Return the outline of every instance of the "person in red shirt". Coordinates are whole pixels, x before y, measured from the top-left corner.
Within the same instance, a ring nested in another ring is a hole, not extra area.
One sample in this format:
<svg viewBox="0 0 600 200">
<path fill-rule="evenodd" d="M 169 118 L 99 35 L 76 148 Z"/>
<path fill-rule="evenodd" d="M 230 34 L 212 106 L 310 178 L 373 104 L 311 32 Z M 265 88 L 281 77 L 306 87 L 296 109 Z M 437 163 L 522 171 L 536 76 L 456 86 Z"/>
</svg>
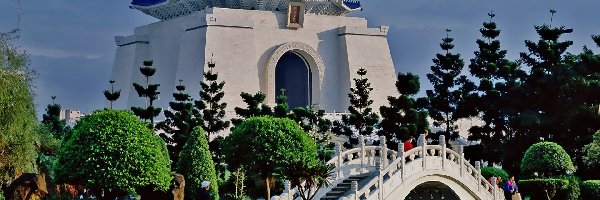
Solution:
<svg viewBox="0 0 600 200">
<path fill-rule="evenodd" d="M 413 148 L 413 143 L 412 145 L 413 139 L 414 139 L 412 135 L 411 136 L 410 135 L 406 141 L 405 139 L 404 146 L 404 150 L 405 152 Z"/>
</svg>

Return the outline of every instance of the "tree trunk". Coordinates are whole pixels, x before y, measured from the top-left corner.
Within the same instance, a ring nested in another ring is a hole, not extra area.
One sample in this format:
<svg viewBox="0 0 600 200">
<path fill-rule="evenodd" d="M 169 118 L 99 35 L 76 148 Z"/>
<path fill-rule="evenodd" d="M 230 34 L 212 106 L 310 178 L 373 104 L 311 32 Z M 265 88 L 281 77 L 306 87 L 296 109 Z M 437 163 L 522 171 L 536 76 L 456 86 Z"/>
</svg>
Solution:
<svg viewBox="0 0 600 200">
<path fill-rule="evenodd" d="M 266 181 L 267 197 L 265 199 L 269 200 L 270 198 L 270 177 L 268 177 L 264 180 Z"/>
</svg>

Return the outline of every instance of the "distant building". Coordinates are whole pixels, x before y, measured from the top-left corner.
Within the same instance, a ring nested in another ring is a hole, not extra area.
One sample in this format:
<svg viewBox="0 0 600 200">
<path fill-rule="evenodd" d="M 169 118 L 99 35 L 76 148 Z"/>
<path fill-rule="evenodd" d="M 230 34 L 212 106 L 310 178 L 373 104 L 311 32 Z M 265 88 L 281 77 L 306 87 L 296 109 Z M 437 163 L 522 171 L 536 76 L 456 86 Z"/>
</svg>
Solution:
<svg viewBox="0 0 600 200">
<path fill-rule="evenodd" d="M 74 126 L 76 122 L 80 120 L 81 117 L 85 116 L 80 110 L 76 109 L 67 109 L 65 110 L 61 110 L 60 115 L 60 120 L 65 120 L 68 126 Z"/>
</svg>

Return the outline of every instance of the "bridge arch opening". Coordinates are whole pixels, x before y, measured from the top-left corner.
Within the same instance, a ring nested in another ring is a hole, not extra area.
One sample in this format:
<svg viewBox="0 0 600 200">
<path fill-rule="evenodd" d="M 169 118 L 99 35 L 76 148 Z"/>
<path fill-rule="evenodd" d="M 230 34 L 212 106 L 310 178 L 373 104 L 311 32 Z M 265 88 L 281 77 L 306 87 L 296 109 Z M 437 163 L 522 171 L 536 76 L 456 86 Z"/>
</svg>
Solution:
<svg viewBox="0 0 600 200">
<path fill-rule="evenodd" d="M 440 199 L 447 200 L 460 200 L 460 198 L 450 187 L 443 183 L 436 181 L 429 181 L 419 185 L 410 191 L 408 195 L 405 198 L 405 200 L 442 200 Z"/>
</svg>

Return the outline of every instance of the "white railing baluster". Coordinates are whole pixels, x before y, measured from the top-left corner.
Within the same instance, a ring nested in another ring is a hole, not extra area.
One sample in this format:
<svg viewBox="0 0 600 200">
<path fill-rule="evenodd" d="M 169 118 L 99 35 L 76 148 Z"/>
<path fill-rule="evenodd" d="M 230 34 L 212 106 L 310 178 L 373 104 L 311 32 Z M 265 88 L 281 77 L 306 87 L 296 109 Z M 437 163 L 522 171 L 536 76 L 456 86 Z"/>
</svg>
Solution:
<svg viewBox="0 0 600 200">
<path fill-rule="evenodd" d="M 427 169 L 427 164 L 426 166 L 427 160 L 426 162 L 427 152 L 427 142 L 424 134 L 421 134 L 419 137 L 419 146 L 421 146 L 421 155 L 423 171 Z"/>
<path fill-rule="evenodd" d="M 387 147 L 386 140 L 385 136 L 380 136 L 380 145 L 381 147 L 380 156 L 382 159 L 382 166 L 387 167 L 388 162 L 387 153 Z"/>
<path fill-rule="evenodd" d="M 398 144 L 398 154 L 399 154 L 397 159 L 401 159 L 400 160 L 401 180 L 404 181 L 405 175 L 405 160 L 404 147 L 404 143 L 400 142 Z"/>
<path fill-rule="evenodd" d="M 464 155 L 463 150 L 464 152 L 464 147 L 461 145 L 460 145 L 456 148 L 458 148 L 458 153 L 460 157 L 459 161 L 460 171 L 460 176 L 462 177 L 464 173 L 465 164 L 464 161 Z"/>
<path fill-rule="evenodd" d="M 481 177 L 481 165 L 480 161 L 475 161 L 476 176 L 477 182 L 478 183 L 477 186 L 478 191 L 481 191 L 481 185 L 482 187 L 481 180 L 482 182 Z"/>
<path fill-rule="evenodd" d="M 446 167 L 446 146 L 445 135 L 440 135 L 439 138 L 439 143 L 441 147 L 441 154 L 442 160 L 441 158 L 442 164 L 442 170 L 445 171 Z"/>
</svg>

